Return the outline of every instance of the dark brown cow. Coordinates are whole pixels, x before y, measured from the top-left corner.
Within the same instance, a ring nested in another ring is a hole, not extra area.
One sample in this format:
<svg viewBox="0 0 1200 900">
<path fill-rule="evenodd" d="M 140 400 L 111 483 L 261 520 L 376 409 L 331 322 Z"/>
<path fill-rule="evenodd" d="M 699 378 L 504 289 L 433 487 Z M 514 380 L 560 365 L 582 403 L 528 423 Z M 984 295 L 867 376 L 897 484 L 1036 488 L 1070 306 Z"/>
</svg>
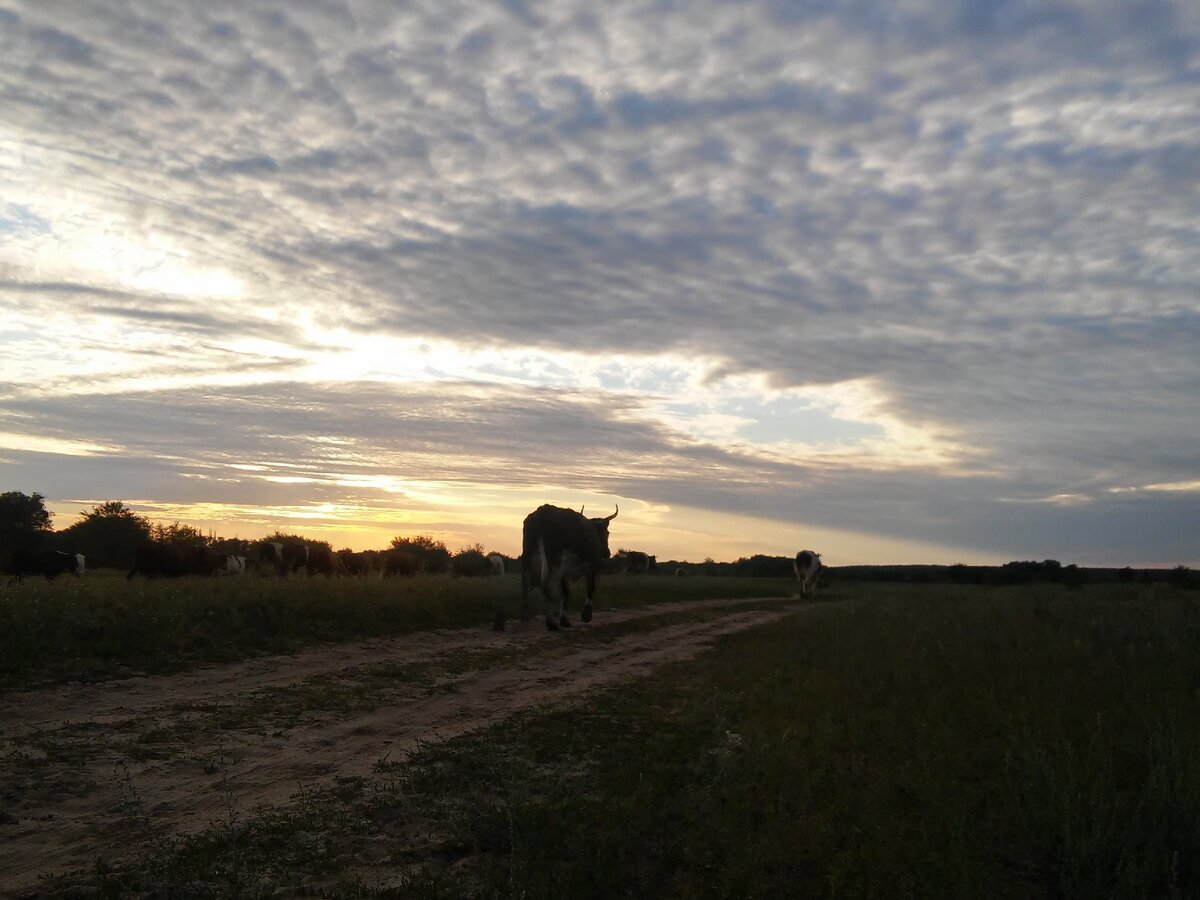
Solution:
<svg viewBox="0 0 1200 900">
<path fill-rule="evenodd" d="M 612 559 L 617 572 L 625 574 L 645 574 L 657 571 L 656 557 L 639 551 L 625 550 Z"/>
<path fill-rule="evenodd" d="M 608 545 L 610 521 L 619 514 L 619 507 L 610 517 L 586 518 L 573 510 L 545 504 L 527 516 L 523 524 L 521 567 L 523 610 L 529 614 L 529 594 L 534 587 L 541 589 L 545 600 L 545 622 L 548 629 L 554 630 L 572 625 L 564 612 L 569 591 L 568 582 L 582 577 L 586 579 L 586 597 L 581 613 L 581 621 L 591 622 L 597 571 L 611 553 Z M 504 628 L 503 611 L 498 608 L 493 627 L 500 631 Z"/>
<path fill-rule="evenodd" d="M 127 576 L 131 581 L 138 573 L 150 578 L 163 577 L 178 577 L 188 575 L 211 576 L 226 568 L 227 557 L 203 547 L 150 540 L 140 545 L 135 550 L 134 564 Z"/>
<path fill-rule="evenodd" d="M 336 552 L 338 574 L 342 575 L 362 577 L 370 574 L 372 566 L 371 556 L 366 552 L 356 552 L 348 548 Z"/>
<path fill-rule="evenodd" d="M 258 567 L 268 566 L 274 570 L 277 576 L 286 576 L 306 567 L 308 560 L 308 547 L 300 540 L 275 541 L 263 540 L 258 542 Z"/>
<path fill-rule="evenodd" d="M 306 572 L 310 577 L 319 574 L 332 578 L 336 567 L 336 557 L 328 548 L 318 545 L 307 547 L 307 556 L 305 566 Z"/>
<path fill-rule="evenodd" d="M 283 543 L 263 540 L 254 545 L 257 551 L 255 569 L 260 570 L 265 567 L 269 567 L 278 575 L 286 574 L 283 561 Z"/>
<path fill-rule="evenodd" d="M 19 583 L 27 575 L 41 575 L 51 582 L 60 574 L 73 574 L 78 577 L 85 573 L 85 559 L 83 555 L 51 550 L 19 550 L 13 552 L 4 562 L 0 573 L 15 578 Z"/>
</svg>

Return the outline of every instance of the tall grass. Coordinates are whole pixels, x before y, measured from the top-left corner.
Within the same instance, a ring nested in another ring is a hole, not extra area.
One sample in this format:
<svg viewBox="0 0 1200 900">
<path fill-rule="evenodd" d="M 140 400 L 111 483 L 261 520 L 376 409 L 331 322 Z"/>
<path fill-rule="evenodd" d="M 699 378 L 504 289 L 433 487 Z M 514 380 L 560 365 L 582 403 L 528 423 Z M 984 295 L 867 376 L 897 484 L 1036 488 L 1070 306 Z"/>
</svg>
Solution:
<svg viewBox="0 0 1200 900">
<path fill-rule="evenodd" d="M 0 689 L 71 679 L 102 679 L 134 673 L 163 673 L 208 663 L 230 661 L 265 653 L 289 652 L 310 644 L 400 634 L 426 629 L 490 625 L 496 603 L 512 618 L 521 615 L 519 578 L 514 574 L 498 578 L 453 578 L 446 576 L 382 579 L 268 578 L 192 578 L 128 581 L 117 572 L 101 571 L 79 579 L 63 577 L 51 584 L 36 578 L 0 589 Z M 647 576 L 602 578 L 596 598 L 600 610 L 674 600 L 778 594 L 793 589 L 788 581 L 761 579 L 660 578 Z M 541 593 L 533 593 L 533 614 L 541 615 Z M 575 616 L 580 604 L 577 596 L 567 609 Z"/>
</svg>

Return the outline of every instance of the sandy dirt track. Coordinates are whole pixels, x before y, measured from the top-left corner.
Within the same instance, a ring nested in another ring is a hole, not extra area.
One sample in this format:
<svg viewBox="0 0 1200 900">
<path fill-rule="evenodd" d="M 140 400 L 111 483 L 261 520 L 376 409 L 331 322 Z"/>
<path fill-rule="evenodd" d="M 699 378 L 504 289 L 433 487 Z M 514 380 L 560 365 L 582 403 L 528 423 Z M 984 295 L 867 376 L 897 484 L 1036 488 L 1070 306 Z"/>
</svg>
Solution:
<svg viewBox="0 0 1200 900">
<path fill-rule="evenodd" d="M 35 889 L 39 879 L 91 864 L 98 856 L 115 859 L 149 828 L 158 833 L 186 832 L 287 802 L 300 791 L 321 788 L 340 777 L 366 776 L 381 759 L 398 760 L 421 743 L 446 739 L 486 726 L 528 707 L 568 702 L 592 689 L 641 675 L 665 663 L 694 656 L 720 635 L 770 622 L 799 608 L 795 603 L 770 609 L 739 608 L 762 600 L 722 600 L 605 611 L 589 629 L 598 637 L 606 627 L 641 621 L 645 628 L 622 631 L 600 641 L 546 632 L 540 621 L 513 623 L 505 634 L 482 629 L 432 632 L 320 648 L 180 674 L 26 692 L 0 699 L 0 896 L 20 896 Z M 702 612 L 704 618 L 654 621 L 650 617 Z"/>
</svg>

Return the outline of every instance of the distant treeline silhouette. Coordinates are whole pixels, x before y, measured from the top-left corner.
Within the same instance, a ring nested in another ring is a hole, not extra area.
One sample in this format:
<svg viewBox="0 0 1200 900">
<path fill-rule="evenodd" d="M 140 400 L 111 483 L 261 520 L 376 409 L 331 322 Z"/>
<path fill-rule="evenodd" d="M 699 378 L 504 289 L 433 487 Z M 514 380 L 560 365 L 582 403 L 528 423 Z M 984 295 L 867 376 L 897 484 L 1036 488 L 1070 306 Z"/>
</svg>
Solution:
<svg viewBox="0 0 1200 900">
<path fill-rule="evenodd" d="M 257 550 L 264 542 L 297 543 L 334 552 L 329 542 L 279 530 L 259 539 L 226 538 L 185 523 L 155 523 L 118 500 L 103 502 L 80 514 L 78 521 L 56 532 L 51 526 L 52 514 L 46 510 L 42 494 L 11 491 L 0 494 L 0 566 L 14 552 L 53 550 L 84 554 L 88 568 L 131 569 L 139 546 L 149 541 L 204 548 L 217 554 L 243 557 L 252 563 L 257 559 Z M 386 549 L 363 554 L 375 572 L 381 569 L 385 552 L 392 561 L 397 574 L 442 574 L 471 575 L 490 574 L 493 570 L 488 555 L 499 555 L 509 567 L 516 561 L 503 554 L 489 554 L 479 543 L 451 552 L 443 542 L 426 535 L 394 537 Z M 352 551 L 342 550 L 339 557 Z"/>
<path fill-rule="evenodd" d="M 76 523 L 55 532 L 42 494 L 10 491 L 0 494 L 0 557 L 17 550 L 51 549 L 86 555 L 89 568 L 129 569 L 138 546 L 148 540 L 205 547 L 218 553 L 253 557 L 254 546 L 262 541 L 297 541 L 334 550 L 328 542 L 278 530 L 263 539 L 224 538 L 183 523 L 156 524 L 118 500 L 102 502 L 81 513 Z M 944 565 L 864 565 L 827 567 L 822 574 L 824 584 L 835 580 L 1000 585 L 1051 583 L 1075 587 L 1091 584 L 1126 583 L 1167 583 L 1185 589 L 1200 590 L 1200 574 L 1182 565 L 1171 569 L 1082 567 L 1048 559 L 1040 561 L 1011 561 L 1000 566 Z M 517 560 L 505 554 L 486 551 L 479 543 L 451 553 L 442 542 L 424 535 L 394 537 L 387 550 L 413 559 L 413 571 L 470 575 L 491 572 L 486 556 L 499 554 L 510 572 Z M 658 575 L 793 578 L 793 557 L 758 554 L 731 562 L 671 560 L 658 562 L 654 570 Z"/>
</svg>

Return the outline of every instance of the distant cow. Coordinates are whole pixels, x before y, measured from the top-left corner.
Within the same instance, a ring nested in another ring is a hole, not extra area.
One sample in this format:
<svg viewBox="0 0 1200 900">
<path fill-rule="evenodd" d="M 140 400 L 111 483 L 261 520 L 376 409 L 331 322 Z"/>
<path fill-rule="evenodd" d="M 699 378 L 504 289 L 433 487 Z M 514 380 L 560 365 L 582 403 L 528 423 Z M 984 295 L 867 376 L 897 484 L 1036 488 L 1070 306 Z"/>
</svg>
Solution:
<svg viewBox="0 0 1200 900">
<path fill-rule="evenodd" d="M 279 575 L 285 575 L 283 559 L 283 543 L 264 540 L 257 543 L 257 557 L 256 570 L 265 567 L 270 567 Z"/>
<path fill-rule="evenodd" d="M 330 577 L 335 573 L 336 559 L 331 551 L 324 546 L 316 545 L 307 548 L 305 567 L 308 576 L 319 574 Z"/>
<path fill-rule="evenodd" d="M 263 540 L 258 543 L 258 566 L 270 566 L 280 578 L 307 566 L 308 560 L 308 547 L 300 540 L 272 541 Z"/>
<path fill-rule="evenodd" d="M 245 557 L 232 555 L 226 555 L 224 558 L 224 566 L 218 570 L 223 574 L 236 576 L 245 574 L 245 568 L 246 562 Z"/>
<path fill-rule="evenodd" d="M 51 582 L 60 574 L 73 574 L 78 577 L 85 573 L 85 557 L 81 554 L 74 554 L 61 551 L 49 550 L 32 551 L 18 550 L 5 562 L 2 573 L 22 582 L 25 575 L 41 575 Z"/>
<path fill-rule="evenodd" d="M 619 508 L 609 517 L 588 519 L 572 510 L 544 504 L 527 516 L 523 524 L 521 567 L 523 609 L 528 615 L 530 590 L 540 588 L 545 599 L 545 620 L 547 628 L 554 630 L 570 626 L 565 610 L 569 581 L 582 577 L 586 579 L 586 599 L 581 612 L 582 621 L 591 622 L 597 570 L 610 555 L 608 543 L 610 522 L 619 514 Z M 494 626 L 498 631 L 504 628 L 503 612 L 498 610 Z"/>
<path fill-rule="evenodd" d="M 163 577 L 178 577 L 188 575 L 210 576 L 227 569 L 229 557 L 213 552 L 205 547 L 150 540 L 140 545 L 135 549 L 134 564 L 126 577 L 131 580 L 139 573 L 149 578 Z"/>
<path fill-rule="evenodd" d="M 810 591 L 815 595 L 815 590 L 820 573 L 823 568 L 820 555 L 810 550 L 802 550 L 797 553 L 794 562 L 794 570 L 799 581 L 801 598 L 809 595 Z"/>
<path fill-rule="evenodd" d="M 347 548 L 336 552 L 336 569 L 339 575 L 356 576 L 361 577 L 369 574 L 372 567 L 372 558 L 367 552 L 356 552 Z"/>
<path fill-rule="evenodd" d="M 505 574 L 505 562 L 503 557 L 498 554 L 493 554 L 486 557 L 491 567 L 492 574 L 497 575 L 501 575 Z"/>
<path fill-rule="evenodd" d="M 632 574 L 645 574 L 657 571 L 656 557 L 639 551 L 624 550 L 614 560 L 618 572 Z"/>
</svg>

